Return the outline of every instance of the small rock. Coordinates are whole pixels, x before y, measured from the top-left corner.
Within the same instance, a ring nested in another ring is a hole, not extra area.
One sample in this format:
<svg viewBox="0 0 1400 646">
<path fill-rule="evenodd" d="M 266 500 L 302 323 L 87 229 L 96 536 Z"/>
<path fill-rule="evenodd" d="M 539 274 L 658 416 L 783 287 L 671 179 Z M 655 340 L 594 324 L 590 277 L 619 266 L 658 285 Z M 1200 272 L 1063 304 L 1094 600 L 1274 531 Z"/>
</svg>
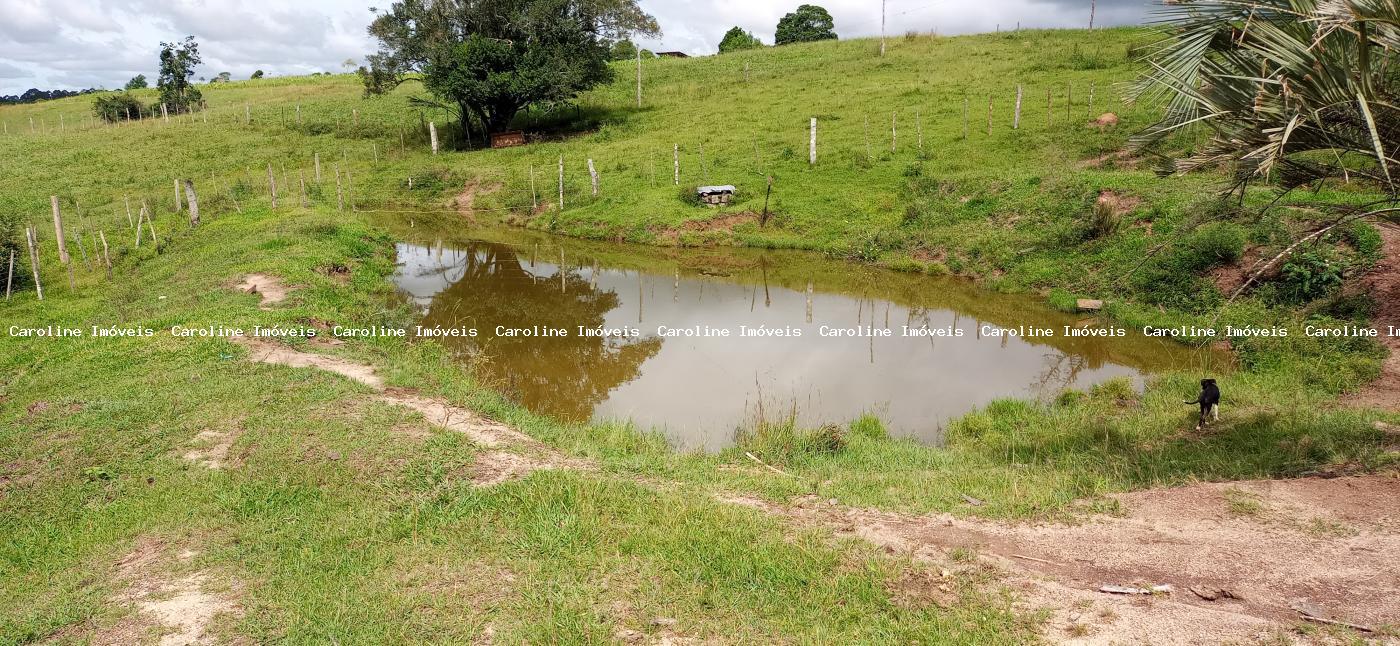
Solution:
<svg viewBox="0 0 1400 646">
<path fill-rule="evenodd" d="M 1076 306 L 1080 311 L 1097 311 L 1103 309 L 1103 301 L 1096 299 L 1077 299 Z"/>
<path fill-rule="evenodd" d="M 837 499 L 836 498 L 832 498 L 827 501 L 830 506 L 835 506 L 839 504 Z"/>
<path fill-rule="evenodd" d="M 940 572 L 940 576 L 943 578 L 947 578 L 951 576 L 950 570 L 946 569 L 942 569 Z"/>
<path fill-rule="evenodd" d="M 338 461 L 342 459 L 342 454 L 338 451 L 331 451 L 327 453 L 327 459 L 334 461 Z"/>
<path fill-rule="evenodd" d="M 654 627 L 665 627 L 667 628 L 676 626 L 678 623 L 677 619 L 664 617 L 658 617 L 651 620 L 650 625 Z"/>
</svg>

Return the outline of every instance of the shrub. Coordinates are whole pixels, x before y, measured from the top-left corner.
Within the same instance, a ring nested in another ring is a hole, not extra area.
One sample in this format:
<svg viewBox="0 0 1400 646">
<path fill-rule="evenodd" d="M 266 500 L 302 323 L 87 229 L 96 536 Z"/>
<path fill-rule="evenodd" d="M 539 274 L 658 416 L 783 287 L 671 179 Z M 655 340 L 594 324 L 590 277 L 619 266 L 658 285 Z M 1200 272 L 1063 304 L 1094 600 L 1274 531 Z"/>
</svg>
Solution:
<svg viewBox="0 0 1400 646">
<path fill-rule="evenodd" d="M 1191 311 L 1203 311 L 1219 303 L 1221 299 L 1219 291 L 1211 282 L 1202 278 L 1201 274 L 1214 267 L 1236 261 L 1243 255 L 1244 233 L 1240 227 L 1231 223 L 1218 222 L 1201 227 L 1181 241 L 1172 251 L 1153 258 L 1134 275 L 1133 286 L 1144 302 Z"/>
<path fill-rule="evenodd" d="M 888 432 L 881 421 L 877 416 L 870 414 L 865 414 L 850 423 L 849 428 L 849 433 L 854 436 L 857 436 L 869 439 L 884 439 L 889 437 Z"/>
<path fill-rule="evenodd" d="M 786 464 L 808 458 L 839 453 L 847 447 L 846 433 L 838 426 L 831 423 L 815 429 L 800 429 L 792 419 L 780 423 L 760 422 L 752 428 L 741 430 L 737 436 L 737 444 L 742 449 L 756 454 L 766 461 Z"/>
<path fill-rule="evenodd" d="M 1328 250 L 1324 248 L 1296 253 L 1283 263 L 1278 281 L 1279 288 L 1276 293 L 1280 300 L 1289 303 L 1305 303 L 1329 294 L 1342 284 L 1342 263 Z"/>
<path fill-rule="evenodd" d="M 105 122 L 114 123 L 129 120 L 140 120 L 145 106 L 132 94 L 125 92 L 119 93 L 110 93 L 97 96 L 93 106 L 94 115 Z"/>
</svg>

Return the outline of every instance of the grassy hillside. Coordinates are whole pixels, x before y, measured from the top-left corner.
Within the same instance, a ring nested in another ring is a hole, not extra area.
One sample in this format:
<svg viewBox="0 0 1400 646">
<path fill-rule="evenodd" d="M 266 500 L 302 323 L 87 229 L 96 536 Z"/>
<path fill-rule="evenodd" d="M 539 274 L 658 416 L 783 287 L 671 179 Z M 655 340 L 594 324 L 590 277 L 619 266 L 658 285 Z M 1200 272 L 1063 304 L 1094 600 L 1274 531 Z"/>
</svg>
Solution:
<svg viewBox="0 0 1400 646">
<path fill-rule="evenodd" d="M 1212 199 L 1219 175 L 1164 179 L 1114 154 L 1153 109 L 1118 107 L 1125 125 L 1103 133 L 1083 126 L 1135 72 L 1126 55 L 1143 31 L 1111 30 L 896 39 L 883 60 L 871 40 L 813 44 L 699 59 L 646 61 L 644 108 L 635 110 L 630 66 L 573 108 L 520 118 L 537 142 L 519 149 L 429 152 L 410 86 L 387 98 L 364 100 L 352 76 L 274 79 L 207 86 L 208 112 L 109 127 L 85 122 L 90 96 L 0 110 L 0 225 L 29 223 L 41 232 L 46 300 L 35 299 L 21 252 L 16 298 L 0 305 L 8 324 L 152 327 L 154 338 L 118 340 L 0 337 L 0 642 L 81 641 L 125 627 L 135 614 L 124 591 L 133 578 L 204 573 L 241 608 L 216 633 L 257 642 L 358 643 L 422 639 L 598 642 L 630 635 L 796 641 L 1021 643 L 1031 638 L 1036 619 L 1015 611 L 986 569 L 959 566 L 946 578 L 917 563 L 717 502 L 714 495 L 745 491 L 781 501 L 807 494 L 886 509 L 1044 519 L 1112 508 L 1104 493 L 1192 481 L 1383 469 L 1396 461 L 1375 421 L 1395 415 L 1336 406 L 1337 395 L 1375 376 L 1381 351 L 1372 343 L 1263 338 L 1234 344 L 1243 364 L 1229 379 L 1230 411 L 1209 435 L 1190 434 L 1191 412 L 1179 403 L 1199 374 L 1164 374 L 1140 394 L 1118 382 L 1049 402 L 998 402 L 953 424 L 946 449 L 887 439 L 877 419 L 848 420 L 842 443 L 819 443 L 795 428 L 755 428 L 742 448 L 717 455 L 675 454 L 656 436 L 619 424 L 564 424 L 534 416 L 478 383 L 437 345 L 385 338 L 293 346 L 370 363 L 393 385 L 454 402 L 513 426 L 568 456 L 593 460 L 596 470 L 545 472 L 483 490 L 468 479 L 485 450 L 403 409 L 375 402 L 364 387 L 318 371 L 251 364 L 247 350 L 222 339 L 180 341 L 163 332 L 172 325 L 407 324 L 413 314 L 390 296 L 392 224 L 453 226 L 467 216 L 583 236 L 667 244 L 743 244 L 802 247 L 913 271 L 959 272 L 998 288 L 1035 291 L 1061 304 L 1076 294 L 1110 297 L 1109 315 L 1129 323 L 1208 323 L 1223 298 L 1208 272 L 1275 248 L 1316 215 L 1310 203 L 1352 201 L 1365 187 L 1327 186 L 1269 217 Z M 1220 323 L 1289 326 L 1366 319 L 1366 300 L 1344 290 L 1297 295 L 1283 277 L 1225 310 Z M 1319 247 L 1352 276 L 1375 259 L 1374 232 L 1361 226 Z M 230 287 L 250 271 L 271 274 L 299 287 L 285 305 L 266 311 Z M 59 267 L 48 212 L 55 194 L 84 249 L 73 248 L 76 290 Z M 724 211 L 686 204 L 680 193 L 699 183 L 736 183 L 740 201 Z M 206 224 L 193 230 L 173 207 L 174 178 L 195 180 Z M 150 204 L 160 244 L 136 246 L 124 204 Z M 207 449 L 205 431 L 228 440 L 225 469 L 208 470 L 185 454 Z M 1093 204 L 1106 189 L 1123 201 L 1117 226 L 1094 232 Z M 542 204 L 555 198 L 558 157 L 566 159 L 565 211 L 531 210 L 530 169 Z M 773 221 L 762 230 L 748 213 L 761 209 L 765 175 L 774 176 Z M 919 577 L 950 580 L 933 600 L 901 593 Z M 98 231 L 112 244 L 113 276 L 92 260 Z M 819 117 L 819 163 L 806 164 L 807 119 Z M 128 568 L 132 552 L 165 554 L 147 571 Z M 754 451 L 793 476 L 780 476 L 753 465 L 741 451 Z M 467 188 L 476 195 L 467 215 L 443 209 Z M 1025 96 L 1020 130 L 1010 129 L 1016 84 Z M 681 188 L 670 180 L 673 145 L 681 149 Z M 600 197 L 591 197 L 586 160 L 600 170 Z M 282 193 L 275 210 L 266 191 L 269 165 Z M 446 141 L 456 136 L 443 115 L 428 112 Z M 1246 208 L 1274 197 L 1267 187 L 1251 190 Z M 898 147 L 890 151 L 890 112 L 897 113 Z M 993 95 L 993 134 L 986 135 L 987 95 Z M 968 138 L 963 140 L 963 95 L 969 99 Z"/>
</svg>

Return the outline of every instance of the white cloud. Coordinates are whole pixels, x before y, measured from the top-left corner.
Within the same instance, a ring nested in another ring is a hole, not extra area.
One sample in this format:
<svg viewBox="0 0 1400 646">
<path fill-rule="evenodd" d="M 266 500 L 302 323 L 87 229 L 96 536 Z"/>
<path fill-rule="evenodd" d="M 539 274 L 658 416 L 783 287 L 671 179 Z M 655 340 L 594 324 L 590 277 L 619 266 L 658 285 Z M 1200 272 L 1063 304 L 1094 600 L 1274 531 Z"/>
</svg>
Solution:
<svg viewBox="0 0 1400 646">
<path fill-rule="evenodd" d="M 18 94 L 29 88 L 68 89 L 97 86 L 118 87 L 138 72 L 154 78 L 159 43 L 194 35 L 205 63 L 196 72 L 207 78 L 225 70 L 243 79 L 259 68 L 274 76 L 338 70 L 347 57 L 359 61 L 375 47 L 365 30 L 372 17 L 368 6 L 386 4 L 378 0 L 367 0 L 362 5 L 342 0 L 242 0 L 0 0 L 0 94 Z M 694 54 L 712 54 L 724 32 L 737 24 L 771 44 L 777 20 L 803 2 L 822 4 L 834 15 L 837 33 L 846 38 L 880 34 L 880 0 L 640 0 L 643 8 L 657 17 L 665 36 L 642 44 L 654 50 L 679 50 Z M 954 34 L 1013 28 L 1018 21 L 1026 28 L 1086 26 L 1090 0 L 887 0 L 887 34 L 924 31 Z M 1140 22 L 1150 0 L 1097 0 L 1099 25 Z"/>
</svg>

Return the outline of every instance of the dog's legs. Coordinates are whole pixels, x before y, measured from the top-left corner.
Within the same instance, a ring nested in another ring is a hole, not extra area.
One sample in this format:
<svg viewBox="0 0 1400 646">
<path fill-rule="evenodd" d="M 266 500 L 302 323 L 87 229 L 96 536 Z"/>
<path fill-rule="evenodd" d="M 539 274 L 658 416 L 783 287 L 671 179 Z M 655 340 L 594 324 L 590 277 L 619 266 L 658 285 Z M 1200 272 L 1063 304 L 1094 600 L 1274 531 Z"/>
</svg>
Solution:
<svg viewBox="0 0 1400 646">
<path fill-rule="evenodd" d="M 1218 404 L 1214 404 L 1211 408 L 1212 416 L 1213 421 L 1218 421 L 1219 417 L 1219 408 Z"/>
</svg>

